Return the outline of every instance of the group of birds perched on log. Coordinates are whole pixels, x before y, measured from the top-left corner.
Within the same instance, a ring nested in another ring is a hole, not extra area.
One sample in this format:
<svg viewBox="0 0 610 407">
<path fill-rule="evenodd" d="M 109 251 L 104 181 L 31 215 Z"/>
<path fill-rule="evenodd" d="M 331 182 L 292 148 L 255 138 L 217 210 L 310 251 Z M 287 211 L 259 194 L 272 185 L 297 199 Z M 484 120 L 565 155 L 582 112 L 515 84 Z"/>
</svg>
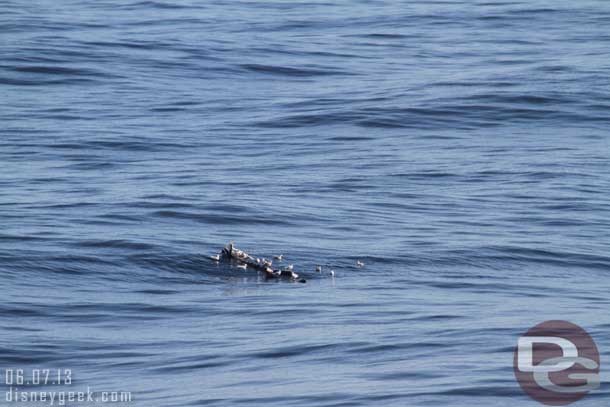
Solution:
<svg viewBox="0 0 610 407">
<path fill-rule="evenodd" d="M 272 260 L 264 258 L 256 258 L 239 249 L 235 248 L 234 243 L 230 241 L 220 253 L 210 256 L 210 259 L 215 262 L 219 262 L 224 258 L 235 260 L 237 263 L 235 267 L 245 270 L 249 267 L 264 272 L 267 278 L 276 279 L 284 278 L 301 282 L 306 282 L 305 278 L 299 280 L 299 275 L 293 271 L 293 265 L 289 264 L 283 267 L 276 269 L 273 268 L 273 260 L 277 260 L 278 262 L 282 262 L 284 258 L 284 254 L 274 255 Z M 315 271 L 322 274 L 323 270 L 321 265 L 317 265 Z M 359 260 L 356 263 L 356 267 L 364 267 L 364 263 Z M 328 274 L 332 277 L 336 276 L 334 270 L 330 270 Z"/>
</svg>

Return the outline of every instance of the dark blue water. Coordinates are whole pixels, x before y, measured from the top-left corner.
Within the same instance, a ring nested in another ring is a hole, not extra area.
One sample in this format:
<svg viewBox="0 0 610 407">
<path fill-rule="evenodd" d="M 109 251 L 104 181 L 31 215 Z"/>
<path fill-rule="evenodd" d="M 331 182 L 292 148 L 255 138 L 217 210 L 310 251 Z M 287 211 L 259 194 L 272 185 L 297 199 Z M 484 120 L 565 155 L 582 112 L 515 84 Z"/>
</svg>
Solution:
<svg viewBox="0 0 610 407">
<path fill-rule="evenodd" d="M 602 388 L 578 404 L 586 407 L 609 403 L 606 366 L 610 366 L 610 279 L 610 177 L 608 132 L 610 124 L 610 4 L 604 1 L 207 1 L 2 1 L 0 7 L 0 368 L 71 368 L 75 379 L 71 389 L 131 390 L 136 406 L 487 406 L 532 405 L 512 377 L 512 352 L 519 334 L 547 319 L 567 319 L 589 330 L 602 354 Z M 266 282 L 259 275 L 207 259 L 229 240 L 258 256 L 283 253 L 308 284 Z M 335 270 L 335 278 L 314 272 L 316 263 Z"/>
</svg>

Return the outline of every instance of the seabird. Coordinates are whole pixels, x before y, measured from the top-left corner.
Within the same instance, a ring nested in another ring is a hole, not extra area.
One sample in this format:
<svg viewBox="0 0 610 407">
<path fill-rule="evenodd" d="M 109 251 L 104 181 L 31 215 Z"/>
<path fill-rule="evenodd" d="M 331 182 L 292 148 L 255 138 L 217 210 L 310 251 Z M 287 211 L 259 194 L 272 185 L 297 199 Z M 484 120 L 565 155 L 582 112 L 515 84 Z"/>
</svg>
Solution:
<svg viewBox="0 0 610 407">
<path fill-rule="evenodd" d="M 281 261 L 283 260 L 283 255 L 281 254 L 279 255 L 272 256 L 275 257 L 273 258 L 278 260 Z"/>
<path fill-rule="evenodd" d="M 356 266 L 359 267 L 363 267 L 364 265 L 364 263 L 359 260 L 356 262 Z"/>
<path fill-rule="evenodd" d="M 220 261 L 220 256 L 221 255 L 218 254 L 210 256 L 210 259 L 217 262 Z"/>
<path fill-rule="evenodd" d="M 247 269 L 247 264 L 243 263 L 245 264 L 239 264 L 235 267 L 242 269 L 245 269 L 243 270 Z"/>
<path fill-rule="evenodd" d="M 316 272 L 321 273 L 322 271 L 322 266 L 318 265 L 316 267 Z"/>
<path fill-rule="evenodd" d="M 333 278 L 335 275 L 335 274 L 334 270 L 332 270 L 331 269 L 330 274 Z"/>
<path fill-rule="evenodd" d="M 279 278 L 281 273 L 279 270 L 275 270 L 275 272 L 272 268 L 268 267 L 264 267 L 263 271 L 268 278 Z"/>
<path fill-rule="evenodd" d="M 290 264 L 284 268 L 287 270 L 291 271 L 293 270 L 293 266 L 294 265 Z"/>
</svg>

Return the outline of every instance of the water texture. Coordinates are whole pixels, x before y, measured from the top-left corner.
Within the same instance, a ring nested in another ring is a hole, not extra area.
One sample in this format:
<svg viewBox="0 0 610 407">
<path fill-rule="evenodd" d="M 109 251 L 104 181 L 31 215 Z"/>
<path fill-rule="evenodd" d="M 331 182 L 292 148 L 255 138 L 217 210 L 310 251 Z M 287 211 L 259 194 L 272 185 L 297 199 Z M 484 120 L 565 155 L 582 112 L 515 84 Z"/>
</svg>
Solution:
<svg viewBox="0 0 610 407">
<path fill-rule="evenodd" d="M 608 131 L 610 124 L 610 3 L 603 1 L 163 1 L 1 0 L 0 5 L 0 368 L 72 368 L 75 389 L 132 391 L 134 406 L 484 406 L 537 405 L 523 394 L 512 376 L 512 353 L 519 334 L 547 319 L 567 319 L 583 327 L 596 339 L 602 358 L 602 387 L 578 404 L 595 407 L 609 403 L 607 367 L 610 363 L 610 279 L 610 176 Z M 229 240 L 258 256 L 284 255 L 307 280 L 307 284 L 265 282 L 258 274 L 208 260 Z"/>
</svg>

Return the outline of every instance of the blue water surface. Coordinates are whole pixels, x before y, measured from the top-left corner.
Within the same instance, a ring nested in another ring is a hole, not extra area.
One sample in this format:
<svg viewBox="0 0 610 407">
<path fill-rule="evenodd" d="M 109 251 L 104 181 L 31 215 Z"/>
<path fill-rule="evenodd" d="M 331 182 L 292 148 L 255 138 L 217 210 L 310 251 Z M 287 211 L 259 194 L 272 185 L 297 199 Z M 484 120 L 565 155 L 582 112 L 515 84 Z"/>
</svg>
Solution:
<svg viewBox="0 0 610 407">
<path fill-rule="evenodd" d="M 54 389 L 132 391 L 134 406 L 535 406 L 514 381 L 512 359 L 518 335 L 548 319 L 567 319 L 587 329 L 597 342 L 602 358 L 602 386 L 577 405 L 607 405 L 610 358 L 610 254 L 610 177 L 608 132 L 610 124 L 610 5 L 607 1 L 457 1 L 367 1 L 363 0 L 275 1 L 1 0 L 0 9 L 0 368 L 70 368 L 75 382 Z M 308 283 L 267 282 L 254 271 L 207 259 L 230 240 L 255 255 L 283 254 Z"/>
</svg>

